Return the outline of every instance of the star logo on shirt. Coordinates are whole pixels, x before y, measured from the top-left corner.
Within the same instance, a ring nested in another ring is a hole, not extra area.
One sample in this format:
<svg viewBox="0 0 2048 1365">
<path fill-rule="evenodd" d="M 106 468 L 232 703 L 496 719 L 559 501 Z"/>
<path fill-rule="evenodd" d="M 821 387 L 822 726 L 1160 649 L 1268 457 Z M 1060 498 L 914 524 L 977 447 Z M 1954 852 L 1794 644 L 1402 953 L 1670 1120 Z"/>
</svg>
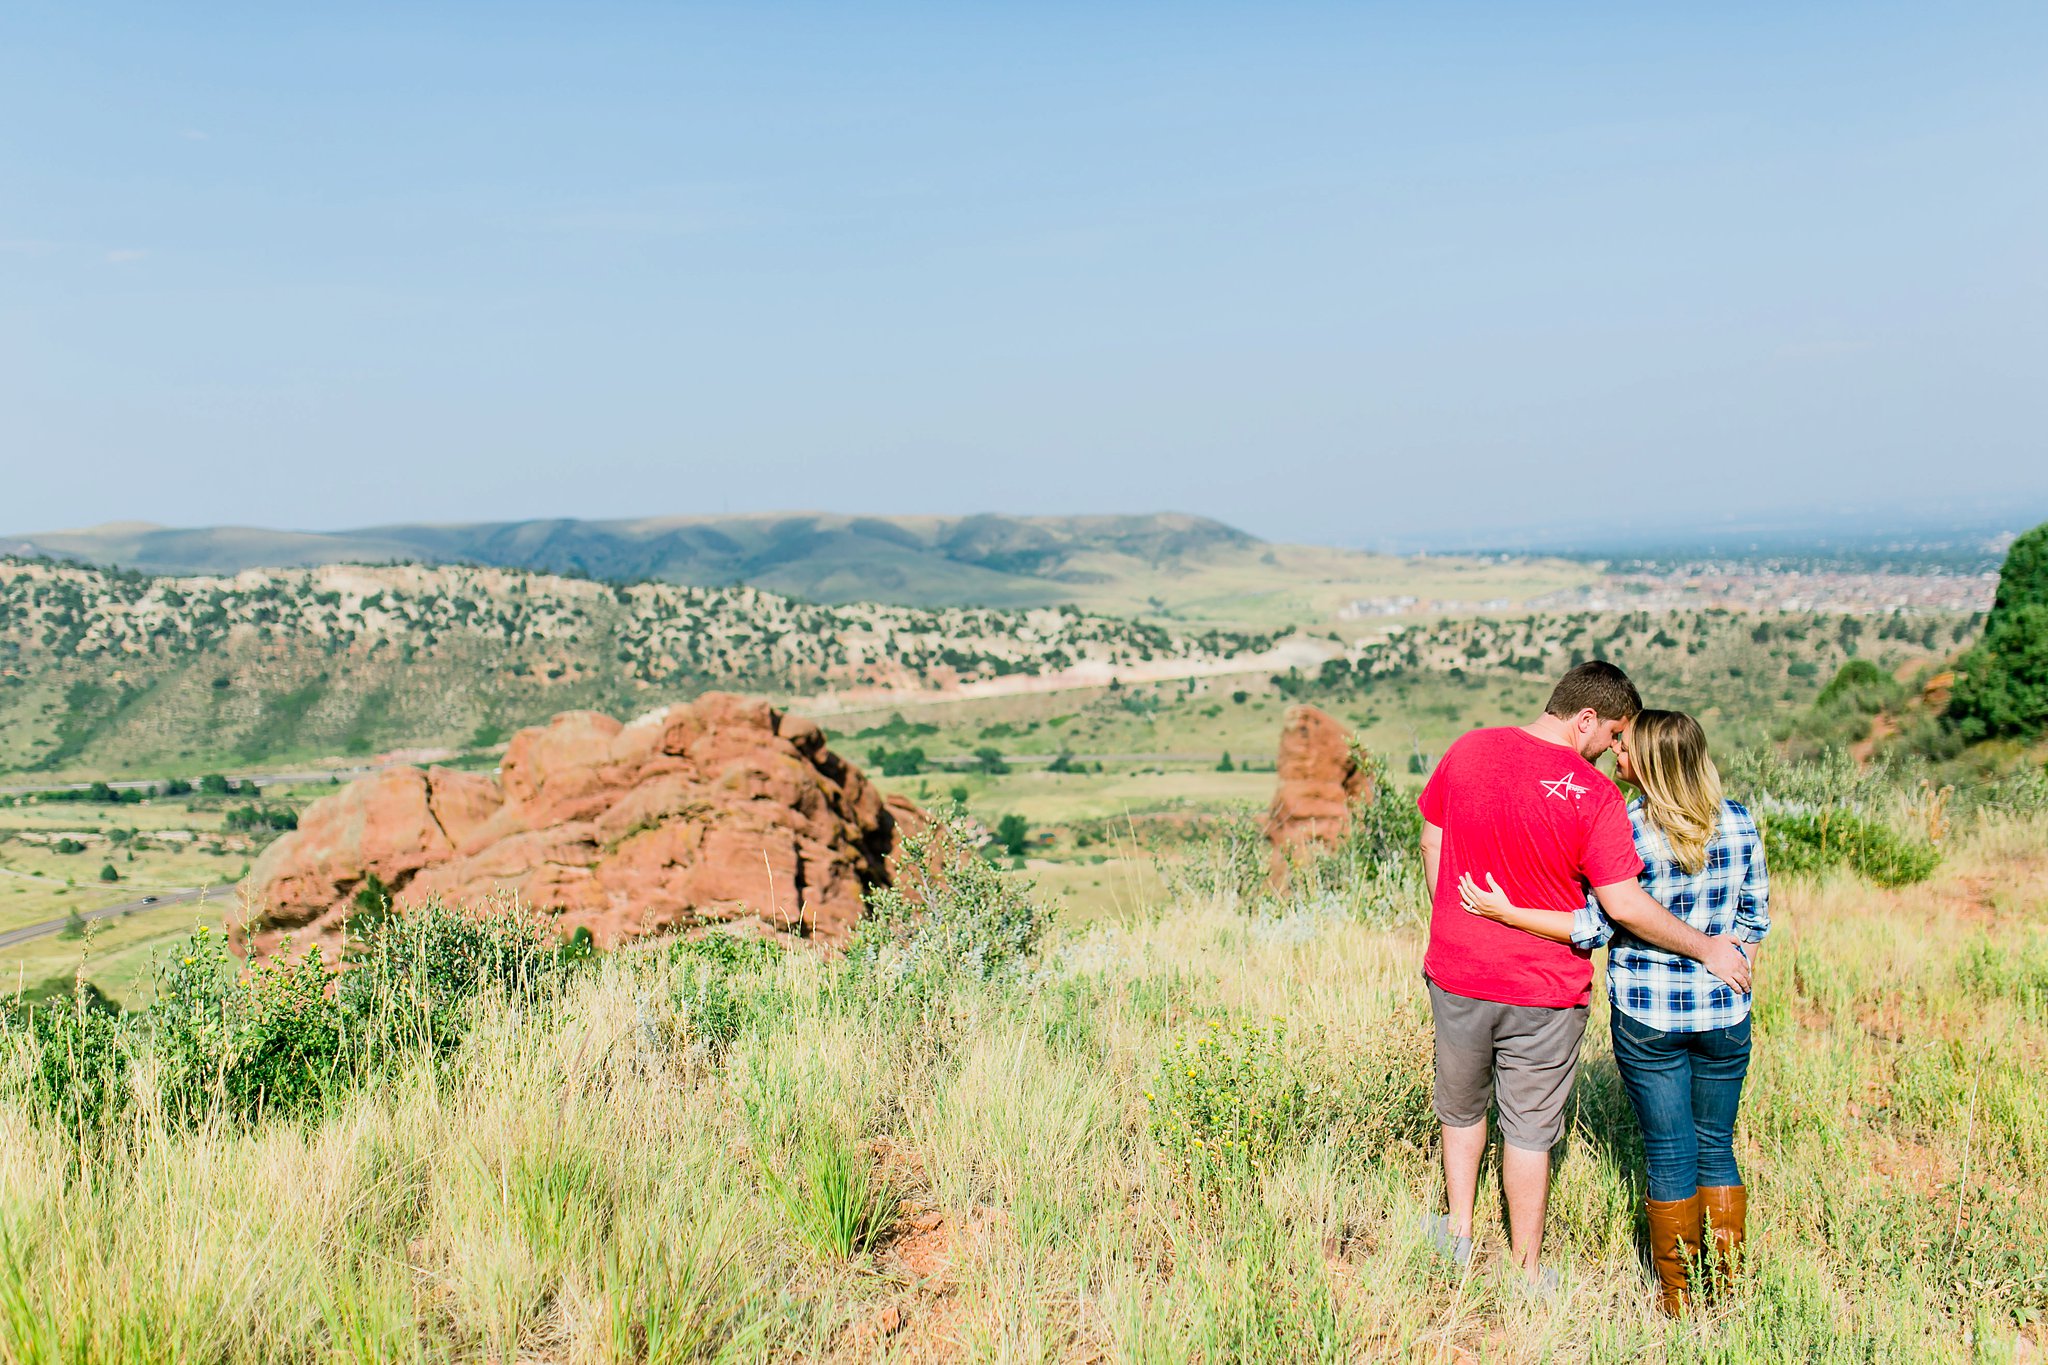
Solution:
<svg viewBox="0 0 2048 1365">
<path fill-rule="evenodd" d="M 1577 783 L 1569 772 L 1558 779 L 1551 781 L 1543 781 L 1539 783 L 1549 794 L 1560 799 L 1575 799 L 1585 793 L 1587 789 Z"/>
</svg>

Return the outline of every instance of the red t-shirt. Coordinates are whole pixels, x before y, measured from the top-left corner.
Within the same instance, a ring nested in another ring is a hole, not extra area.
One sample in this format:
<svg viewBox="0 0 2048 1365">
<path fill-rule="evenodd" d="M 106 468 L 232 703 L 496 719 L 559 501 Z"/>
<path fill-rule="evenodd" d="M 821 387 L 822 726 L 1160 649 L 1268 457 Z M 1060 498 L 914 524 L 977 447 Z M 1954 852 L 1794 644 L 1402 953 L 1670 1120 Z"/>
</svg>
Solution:
<svg viewBox="0 0 2048 1365">
<path fill-rule="evenodd" d="M 1569 746 L 1545 741 L 1518 727 L 1472 730 L 1455 741 L 1434 770 L 1418 801 L 1423 817 L 1444 831 L 1424 971 L 1439 987 L 1452 994 L 1506 1004 L 1565 1007 L 1590 1001 L 1590 954 L 1468 913 L 1460 906 L 1459 879 L 1468 871 L 1483 888 L 1489 872 L 1517 906 L 1570 912 L 1584 903 L 1587 887 L 1628 881 L 1642 870 L 1623 799 L 1614 784 Z"/>
</svg>

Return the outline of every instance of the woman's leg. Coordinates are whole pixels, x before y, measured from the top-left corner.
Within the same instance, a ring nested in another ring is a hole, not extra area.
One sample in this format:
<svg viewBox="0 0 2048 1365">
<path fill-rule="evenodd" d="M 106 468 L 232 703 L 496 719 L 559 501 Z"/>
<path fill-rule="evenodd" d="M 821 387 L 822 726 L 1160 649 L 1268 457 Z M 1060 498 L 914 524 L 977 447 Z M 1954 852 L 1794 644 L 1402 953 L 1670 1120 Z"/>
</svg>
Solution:
<svg viewBox="0 0 2048 1365">
<path fill-rule="evenodd" d="M 1702 1206 L 1697 1187 L 1697 1140 L 1692 1110 L 1691 1054 L 1677 1036 L 1644 1025 L 1616 1009 L 1610 1019 L 1617 1066 L 1642 1129 L 1649 1176 L 1646 1210 L 1652 1263 L 1660 1285 L 1659 1306 L 1667 1315 L 1676 1316 L 1687 1308 L 1690 1268 L 1697 1256 L 1702 1234 Z"/>
<path fill-rule="evenodd" d="M 1734 1127 L 1749 1059 L 1752 1031 L 1750 1018 L 1730 1027 L 1691 1036 L 1693 1091 L 1702 1213 L 1715 1245 L 1715 1288 L 1725 1288 L 1733 1280 L 1746 1234 L 1746 1192 L 1733 1151 Z"/>
<path fill-rule="evenodd" d="M 1698 1186 L 1698 1140 L 1693 1105 L 1693 1056 L 1683 1041 L 1685 1035 L 1666 1033 L 1643 1024 L 1617 1009 L 1612 1014 L 1611 1030 L 1617 1066 L 1641 1127 L 1648 1169 L 1649 1198 L 1660 1202 L 1691 1198 Z"/>
<path fill-rule="evenodd" d="M 1734 1128 L 1750 1056 L 1751 1022 L 1746 1018 L 1735 1026 L 1689 1035 L 1691 1059 L 1691 1105 L 1695 1128 L 1699 1186 L 1704 1187 L 1739 1186 L 1742 1180 L 1733 1150 Z"/>
</svg>

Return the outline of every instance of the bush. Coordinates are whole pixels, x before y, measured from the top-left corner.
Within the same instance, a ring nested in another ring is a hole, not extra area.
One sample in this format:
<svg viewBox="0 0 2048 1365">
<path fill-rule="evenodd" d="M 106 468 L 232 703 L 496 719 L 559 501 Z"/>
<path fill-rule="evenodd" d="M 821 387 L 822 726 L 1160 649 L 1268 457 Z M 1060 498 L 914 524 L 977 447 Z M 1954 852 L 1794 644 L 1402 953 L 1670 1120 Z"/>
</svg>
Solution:
<svg viewBox="0 0 2048 1365">
<path fill-rule="evenodd" d="M 297 829 L 298 816 L 292 809 L 249 805 L 230 810 L 226 815 L 224 822 L 226 828 L 235 831 L 260 831 L 283 832 Z"/>
<path fill-rule="evenodd" d="M 553 993 L 575 960 L 539 918 L 509 906 L 466 914 L 431 900 L 414 912 L 377 922 L 358 942 L 353 968 L 336 977 L 318 948 L 295 957 L 288 946 L 237 967 L 221 934 L 202 926 L 157 966 L 157 992 L 148 1013 L 151 1046 L 159 1058 L 164 1110 L 177 1120 L 196 1124 L 215 1111 L 244 1122 L 311 1115 L 350 1084 L 411 1056 L 447 1057 L 467 1033 L 480 998 L 536 1003 Z"/>
<path fill-rule="evenodd" d="M 1328 1098 L 1322 1086 L 1304 1082 L 1289 1054 L 1284 1021 L 1269 1026 L 1213 1020 L 1194 1041 L 1179 1040 L 1162 1056 L 1152 1088 L 1146 1092 L 1151 1132 L 1171 1173 L 1182 1184 L 1211 1198 L 1266 1174 L 1276 1156 L 1298 1143 L 1304 1130 L 1327 1116 Z"/>
<path fill-rule="evenodd" d="M 130 1098 L 128 1079 L 134 1045 L 128 1021 L 108 1004 L 98 991 L 80 976 L 70 993 L 30 1005 L 0 1022 L 0 1027 L 17 1048 L 9 1089 L 20 1095 L 30 1110 L 60 1125 L 82 1142 L 109 1129 L 126 1109 Z"/>
<path fill-rule="evenodd" d="M 1870 736 L 1876 715 L 1899 707 L 1907 697 L 1906 687 L 1867 659 L 1853 659 L 1844 664 L 1807 711 L 1774 726 L 1774 736 L 1789 747 L 1796 756 L 1807 757 L 1861 742 Z"/>
<path fill-rule="evenodd" d="M 1220 819 L 1180 857 L 1162 868 L 1170 891 L 1179 900 L 1193 902 L 1215 901 L 1251 913 L 1266 895 L 1270 866 L 1270 852 L 1260 820 L 1248 814 Z"/>
<path fill-rule="evenodd" d="M 912 746 L 901 750 L 875 749 L 869 752 L 870 760 L 884 777 L 899 777 L 916 775 L 924 768 L 927 758 L 926 751 L 920 746 Z"/>
<path fill-rule="evenodd" d="M 995 834 L 996 841 L 1014 857 L 1022 857 L 1027 852 L 1029 843 L 1029 824 L 1021 814 L 1010 813 L 1000 817 Z"/>
<path fill-rule="evenodd" d="M 1055 916 L 1032 899 L 1028 885 L 1006 876 L 973 852 L 972 833 L 964 817 L 955 812 L 908 839 L 899 858 L 896 884 L 869 892 L 868 911 L 856 929 L 846 957 L 853 975 L 917 998 L 928 997 L 955 983 L 982 985 L 1019 979 L 1026 974 Z"/>
<path fill-rule="evenodd" d="M 296 1116 L 315 1111 L 345 1079 L 343 1013 L 328 995 L 329 972 L 318 948 L 294 960 L 287 945 L 277 954 L 237 970 L 222 934 L 202 926 L 157 966 L 157 990 L 149 1010 L 152 1046 L 161 1064 L 160 1085 L 166 1114 L 194 1124 L 216 1111 L 248 1122 L 267 1116 Z"/>
<path fill-rule="evenodd" d="M 670 985 L 670 1000 L 680 1017 L 685 1042 L 709 1061 L 716 1061 L 734 1041 L 766 1020 L 782 1017 L 787 1014 L 787 994 L 777 985 L 749 978 L 778 961 L 784 952 L 780 945 L 768 940 L 743 939 L 730 934 L 714 933 L 674 945 L 669 954 L 674 970 Z"/>
<path fill-rule="evenodd" d="M 1845 865 L 1879 886 L 1894 887 L 1925 881 L 1940 863 L 1940 853 L 1930 845 L 1909 840 L 1886 824 L 1837 809 L 1809 813 L 1786 811 L 1766 813 L 1759 820 L 1764 838 L 1767 867 L 1774 873 L 1819 875 Z"/>
<path fill-rule="evenodd" d="M 457 1046 L 468 1031 L 474 1001 L 485 998 L 534 1004 L 554 995 L 579 956 L 560 943 L 546 919 L 513 903 L 495 903 L 467 912 L 433 898 L 403 914 L 392 914 L 356 931 L 351 955 L 356 965 L 339 979 L 334 998 L 350 1022 L 356 1044 L 376 1059 L 418 1047 L 444 1056 Z"/>
<path fill-rule="evenodd" d="M 1009 772 L 1010 768 L 1001 751 L 993 746 L 982 746 L 974 751 L 976 770 L 989 775 L 1001 775 Z"/>
</svg>

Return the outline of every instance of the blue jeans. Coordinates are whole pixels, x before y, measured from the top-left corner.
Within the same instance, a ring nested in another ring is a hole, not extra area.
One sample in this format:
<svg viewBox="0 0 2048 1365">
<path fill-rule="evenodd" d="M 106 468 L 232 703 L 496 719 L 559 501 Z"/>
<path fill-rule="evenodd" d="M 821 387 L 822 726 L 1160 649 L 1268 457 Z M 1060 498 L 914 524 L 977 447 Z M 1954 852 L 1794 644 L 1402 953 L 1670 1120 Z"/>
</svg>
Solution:
<svg viewBox="0 0 2048 1365">
<path fill-rule="evenodd" d="M 1688 1200 L 1698 1188 L 1742 1184 L 1733 1151 L 1733 1131 L 1751 1048 L 1751 1021 L 1748 1017 L 1731 1027 L 1697 1032 L 1669 1032 L 1649 1027 L 1617 1008 L 1611 1012 L 1612 1043 L 1618 1069 L 1639 1120 L 1647 1157 L 1649 1198 L 1658 1201 Z"/>
</svg>

